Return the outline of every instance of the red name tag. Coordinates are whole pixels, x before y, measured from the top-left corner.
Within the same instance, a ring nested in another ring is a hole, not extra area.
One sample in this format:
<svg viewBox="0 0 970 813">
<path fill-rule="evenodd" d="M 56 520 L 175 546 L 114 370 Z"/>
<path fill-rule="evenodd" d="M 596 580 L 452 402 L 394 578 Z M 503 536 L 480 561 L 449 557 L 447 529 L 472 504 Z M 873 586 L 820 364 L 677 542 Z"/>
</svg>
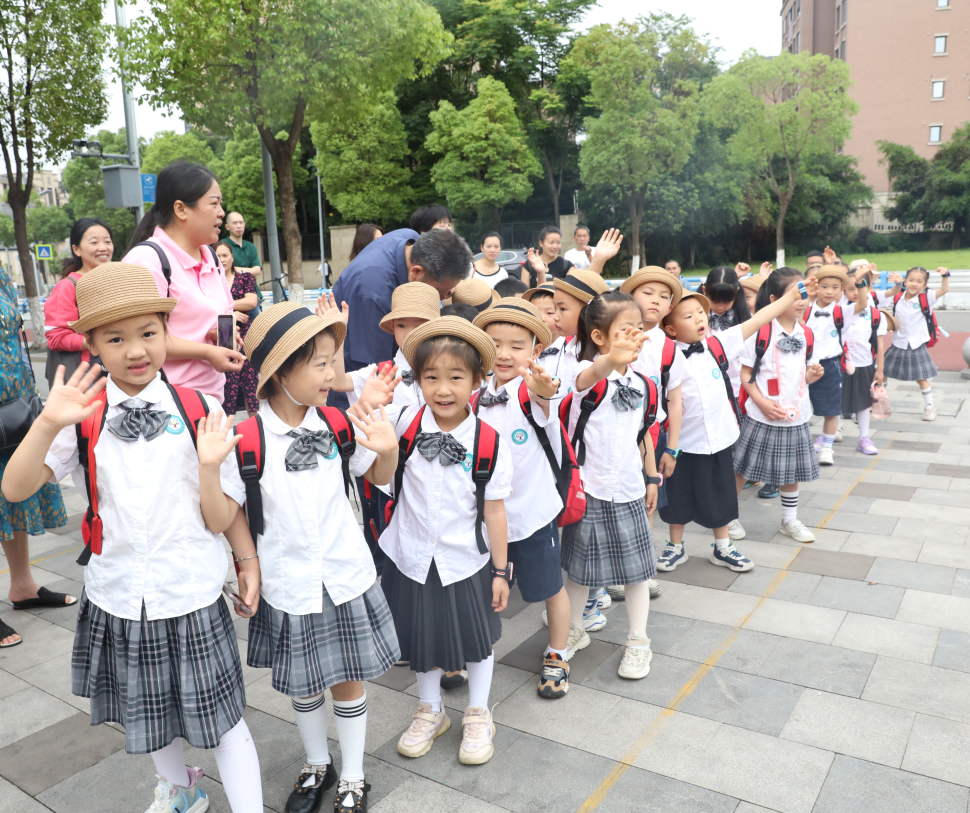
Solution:
<svg viewBox="0 0 970 813">
<path fill-rule="evenodd" d="M 775 378 L 776 379 L 770 379 L 767 381 L 768 391 L 768 396 L 776 396 L 780 395 L 779 379 Z"/>
</svg>

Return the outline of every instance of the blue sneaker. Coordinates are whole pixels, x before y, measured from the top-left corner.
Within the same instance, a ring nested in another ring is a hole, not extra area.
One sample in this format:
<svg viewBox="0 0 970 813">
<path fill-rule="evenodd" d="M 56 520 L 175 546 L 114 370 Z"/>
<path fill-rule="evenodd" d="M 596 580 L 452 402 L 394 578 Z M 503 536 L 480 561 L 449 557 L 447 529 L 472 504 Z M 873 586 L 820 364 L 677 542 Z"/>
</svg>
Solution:
<svg viewBox="0 0 970 813">
<path fill-rule="evenodd" d="M 738 572 L 744 572 L 749 571 L 754 568 L 754 563 L 739 552 L 732 544 L 722 548 L 712 543 L 712 553 L 709 559 L 710 563 L 720 566 L 727 567 L 733 571 Z"/>
<path fill-rule="evenodd" d="M 604 628 L 607 623 L 607 617 L 601 613 L 599 607 L 594 605 L 591 609 L 584 609 L 583 618 L 583 623 L 584 629 L 588 632 L 595 632 Z"/>
<path fill-rule="evenodd" d="M 612 599 L 604 586 L 593 597 L 596 602 L 597 607 L 602 610 L 610 607 L 612 603 Z"/>
<path fill-rule="evenodd" d="M 656 566 L 659 571 L 669 572 L 674 570 L 681 564 L 688 561 L 688 555 L 683 544 L 676 545 L 668 541 L 661 555 L 658 559 Z"/>
<path fill-rule="evenodd" d="M 197 784 L 203 773 L 202 768 L 192 767 L 187 767 L 187 773 L 191 784 L 186 788 L 169 783 L 157 774 L 158 784 L 154 790 L 155 800 L 145 813 L 202 813 L 208 809 L 209 801 L 206 793 Z"/>
</svg>

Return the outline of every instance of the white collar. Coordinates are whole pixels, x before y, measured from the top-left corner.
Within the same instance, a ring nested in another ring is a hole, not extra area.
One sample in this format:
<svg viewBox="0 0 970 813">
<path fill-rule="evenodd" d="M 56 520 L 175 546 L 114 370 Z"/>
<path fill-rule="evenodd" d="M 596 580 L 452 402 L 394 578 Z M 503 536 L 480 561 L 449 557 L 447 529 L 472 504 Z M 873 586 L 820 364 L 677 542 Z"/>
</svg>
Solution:
<svg viewBox="0 0 970 813">
<path fill-rule="evenodd" d="M 430 407 L 426 407 L 422 420 L 421 430 L 428 433 L 439 432 L 452 435 L 457 440 L 463 442 L 470 451 L 473 443 L 476 423 L 476 417 L 466 405 L 466 417 L 452 432 L 445 432 L 438 425 L 434 414 Z"/>
<path fill-rule="evenodd" d="M 499 388 L 495 388 L 495 377 L 494 375 L 490 377 L 486 386 L 486 390 L 491 394 L 496 395 L 503 390 L 510 394 L 518 392 L 519 384 L 522 380 L 522 376 L 517 376 Z"/>
<path fill-rule="evenodd" d="M 279 417 L 272 408 L 268 399 L 260 402 L 259 413 L 265 428 L 277 435 L 285 435 L 295 429 Z M 319 429 L 319 418 L 316 407 L 308 407 L 304 418 L 298 428 L 313 431 Z"/>
<path fill-rule="evenodd" d="M 150 404 L 158 404 L 167 392 L 167 387 L 159 372 L 152 381 L 147 384 L 136 396 L 129 395 L 120 389 L 109 373 L 105 389 L 107 396 L 107 402 L 109 406 L 117 406 L 131 399 L 137 399 Z"/>
</svg>

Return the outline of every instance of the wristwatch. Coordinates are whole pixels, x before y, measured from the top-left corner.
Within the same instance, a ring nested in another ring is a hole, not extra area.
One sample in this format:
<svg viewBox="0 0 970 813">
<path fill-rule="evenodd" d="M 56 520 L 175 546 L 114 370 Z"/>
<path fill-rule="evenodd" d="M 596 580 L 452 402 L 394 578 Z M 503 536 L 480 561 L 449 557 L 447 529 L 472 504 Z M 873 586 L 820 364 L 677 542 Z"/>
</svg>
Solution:
<svg viewBox="0 0 970 813">
<path fill-rule="evenodd" d="M 948 271 L 947 273 L 943 274 L 941 274 L 941 277 L 947 278 L 951 276 L 951 272 Z"/>
<path fill-rule="evenodd" d="M 506 567 L 500 570 L 490 563 L 490 572 L 493 577 L 498 577 L 505 578 L 511 587 L 514 579 L 513 572 L 513 562 L 508 562 Z"/>
<path fill-rule="evenodd" d="M 681 451 L 679 447 L 675 449 L 670 447 L 665 447 L 664 453 L 669 455 L 676 460 L 680 457 Z"/>
<path fill-rule="evenodd" d="M 656 485 L 658 486 L 662 484 L 662 478 L 658 476 L 657 477 L 645 476 L 645 481 L 647 485 Z"/>
<path fill-rule="evenodd" d="M 797 288 L 800 293 L 802 299 L 804 300 L 808 298 L 808 294 L 806 284 L 802 281 L 797 282 Z"/>
</svg>

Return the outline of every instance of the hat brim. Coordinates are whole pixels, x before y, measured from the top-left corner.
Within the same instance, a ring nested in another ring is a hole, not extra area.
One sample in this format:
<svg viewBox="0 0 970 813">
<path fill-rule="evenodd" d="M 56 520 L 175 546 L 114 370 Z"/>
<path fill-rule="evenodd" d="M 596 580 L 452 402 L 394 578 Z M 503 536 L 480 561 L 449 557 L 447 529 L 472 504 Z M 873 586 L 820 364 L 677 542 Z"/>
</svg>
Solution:
<svg viewBox="0 0 970 813">
<path fill-rule="evenodd" d="M 898 324 L 892 312 L 886 309 L 879 309 L 883 315 L 883 316 L 887 318 L 887 332 L 893 332 L 897 330 Z"/>
<path fill-rule="evenodd" d="M 531 302 L 532 297 L 539 293 L 554 295 L 555 287 L 552 283 L 544 283 L 546 284 L 529 289 L 522 293 L 521 298 Z"/>
<path fill-rule="evenodd" d="M 454 316 L 442 316 L 416 328 L 408 335 L 401 349 L 409 365 L 413 367 L 416 352 L 423 341 L 441 336 L 451 336 L 464 340 L 473 346 L 481 356 L 485 373 L 491 370 L 495 363 L 496 351 L 493 339 L 481 329 L 465 319 Z"/>
<path fill-rule="evenodd" d="M 583 303 L 588 303 L 601 292 L 593 292 L 579 288 L 569 282 L 563 278 L 554 278 L 553 283 L 556 290 L 566 293 L 572 296 Z"/>
<path fill-rule="evenodd" d="M 710 315 L 710 300 L 703 294 L 696 292 L 685 292 L 678 304 L 680 304 L 690 299 L 697 299 L 700 303 L 706 315 Z M 673 306 L 670 311 L 662 320 L 661 324 L 667 327 L 670 323 L 670 319 L 673 313 Z"/>
<path fill-rule="evenodd" d="M 814 277 L 820 281 L 827 278 L 838 278 L 844 285 L 848 285 L 850 282 L 848 275 L 838 267 L 832 266 L 823 266 L 814 273 Z"/>
<path fill-rule="evenodd" d="M 514 302 L 504 302 L 500 299 L 496 305 L 482 313 L 472 323 L 483 330 L 489 324 L 500 322 L 507 322 L 521 326 L 533 334 L 538 342 L 545 348 L 551 344 L 552 338 L 551 332 L 545 323 L 524 308 L 516 307 Z"/>
<path fill-rule="evenodd" d="M 73 322 L 68 322 L 68 327 L 80 334 L 84 334 L 95 328 L 135 316 L 154 313 L 169 313 L 176 307 L 178 299 L 157 297 L 149 299 L 134 301 L 129 301 L 108 306 Z"/>
<path fill-rule="evenodd" d="M 266 398 L 265 385 L 279 368 L 297 349 L 328 328 L 332 328 L 336 338 L 335 351 L 339 350 L 346 336 L 347 327 L 337 314 L 322 318 L 308 311 L 308 315 L 291 327 L 286 332 L 276 343 L 262 363 L 258 372 L 259 376 L 256 397 L 261 400 Z M 251 361 L 256 348 L 245 347 L 247 358 Z"/>
<path fill-rule="evenodd" d="M 677 277 L 664 269 L 657 267 L 647 267 L 641 269 L 626 280 L 620 287 L 621 292 L 632 296 L 636 289 L 649 282 L 656 282 L 667 286 L 671 291 L 671 307 L 675 306 L 681 299 L 684 293 L 683 285 Z"/>
<path fill-rule="evenodd" d="M 755 276 L 747 277 L 741 280 L 739 284 L 747 290 L 757 293 L 763 285 L 766 278 L 756 274 Z"/>
<path fill-rule="evenodd" d="M 393 311 L 387 314 L 379 323 L 379 327 L 387 333 L 393 334 L 394 330 L 391 323 L 399 319 L 410 318 L 423 319 L 427 321 L 440 317 L 440 311 L 433 313 L 427 310 L 405 308 L 399 311 Z"/>
</svg>

